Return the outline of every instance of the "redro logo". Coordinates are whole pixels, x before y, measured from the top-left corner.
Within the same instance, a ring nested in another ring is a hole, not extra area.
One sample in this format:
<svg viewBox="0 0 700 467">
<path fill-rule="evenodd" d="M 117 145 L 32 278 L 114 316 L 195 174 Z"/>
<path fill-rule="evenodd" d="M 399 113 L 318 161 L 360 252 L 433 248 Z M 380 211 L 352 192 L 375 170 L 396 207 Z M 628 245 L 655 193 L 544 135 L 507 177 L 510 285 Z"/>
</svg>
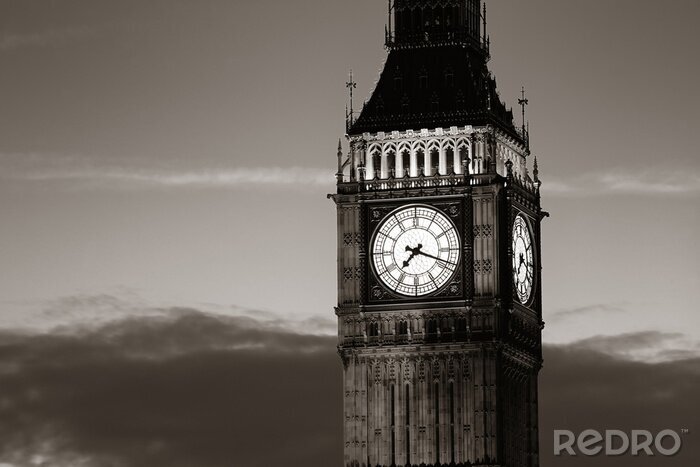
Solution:
<svg viewBox="0 0 700 467">
<path fill-rule="evenodd" d="M 648 456 L 673 456 L 679 453 L 682 447 L 682 438 L 676 431 L 670 429 L 661 431 L 655 436 L 647 430 L 632 430 L 630 435 L 620 430 L 606 430 L 604 435 L 596 430 L 589 429 L 582 432 L 577 436 L 570 430 L 554 430 L 554 456 L 562 456 L 564 452 L 571 456 L 595 456 L 601 454 L 608 456 L 621 456 L 627 454 L 638 457 L 642 451 Z"/>
</svg>

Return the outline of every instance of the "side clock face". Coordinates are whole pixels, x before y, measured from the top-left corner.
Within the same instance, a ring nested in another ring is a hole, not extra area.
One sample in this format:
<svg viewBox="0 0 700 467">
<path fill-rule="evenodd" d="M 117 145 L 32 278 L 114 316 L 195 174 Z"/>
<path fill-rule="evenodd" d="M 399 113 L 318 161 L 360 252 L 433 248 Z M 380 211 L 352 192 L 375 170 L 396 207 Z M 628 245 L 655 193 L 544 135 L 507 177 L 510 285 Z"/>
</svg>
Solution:
<svg viewBox="0 0 700 467">
<path fill-rule="evenodd" d="M 534 276 L 533 245 L 529 228 L 526 222 L 522 216 L 518 215 L 514 223 L 513 230 L 512 251 L 513 249 L 513 271 L 514 283 L 518 297 L 522 304 L 526 304 L 530 299 L 532 295 Z"/>
<path fill-rule="evenodd" d="M 416 205 L 398 209 L 388 216 L 379 226 L 372 242 L 372 250 L 374 269 L 381 282 L 389 289 L 400 295 L 414 297 L 425 296 L 437 291 L 449 282 L 457 269 L 460 258 L 460 246 L 458 234 L 452 222 L 442 213 L 429 206 Z"/>
</svg>

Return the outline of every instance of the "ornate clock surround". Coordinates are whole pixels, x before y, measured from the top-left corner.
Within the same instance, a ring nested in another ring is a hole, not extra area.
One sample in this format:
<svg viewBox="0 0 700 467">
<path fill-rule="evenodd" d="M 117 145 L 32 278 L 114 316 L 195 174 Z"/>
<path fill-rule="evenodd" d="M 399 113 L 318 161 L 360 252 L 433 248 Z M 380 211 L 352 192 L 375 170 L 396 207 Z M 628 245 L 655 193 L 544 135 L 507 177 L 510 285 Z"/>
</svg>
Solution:
<svg viewBox="0 0 700 467">
<path fill-rule="evenodd" d="M 388 216 L 398 209 L 411 204 L 415 204 L 415 200 L 378 203 L 367 203 L 363 214 L 365 219 L 362 235 L 366 246 L 367 258 L 364 269 L 363 280 L 366 284 L 365 291 L 365 303 L 371 305 L 413 303 L 424 303 L 451 300 L 466 300 L 470 295 L 471 281 L 464 279 L 471 277 L 473 264 L 472 251 L 472 234 L 470 214 L 471 199 L 467 196 L 458 196 L 452 199 L 435 201 L 427 199 L 421 199 L 420 204 L 433 208 L 443 214 L 455 225 L 461 248 L 459 263 L 456 271 L 450 280 L 445 285 L 435 292 L 424 296 L 414 297 L 400 295 L 387 288 L 377 276 L 371 263 L 372 240 L 377 230 Z"/>
</svg>

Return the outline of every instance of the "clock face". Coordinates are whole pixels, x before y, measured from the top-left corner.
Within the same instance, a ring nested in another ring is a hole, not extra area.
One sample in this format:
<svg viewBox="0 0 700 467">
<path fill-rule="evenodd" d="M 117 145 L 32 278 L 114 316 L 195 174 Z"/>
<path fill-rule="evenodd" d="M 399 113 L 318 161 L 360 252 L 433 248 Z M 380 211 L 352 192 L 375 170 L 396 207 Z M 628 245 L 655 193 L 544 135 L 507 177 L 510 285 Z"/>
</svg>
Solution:
<svg viewBox="0 0 700 467">
<path fill-rule="evenodd" d="M 388 216 L 377 229 L 372 244 L 373 265 L 377 276 L 386 287 L 400 295 L 415 297 L 424 296 L 435 292 L 448 283 L 457 269 L 460 258 L 460 246 L 458 234 L 453 224 L 445 215 L 429 206 L 416 205 L 398 209 Z"/>
<path fill-rule="evenodd" d="M 533 288 L 534 274 L 533 248 L 530 231 L 526 222 L 522 216 L 518 215 L 513 226 L 513 238 L 512 242 L 513 258 L 513 271 L 514 283 L 518 297 L 522 304 L 526 304 L 531 297 Z"/>
</svg>

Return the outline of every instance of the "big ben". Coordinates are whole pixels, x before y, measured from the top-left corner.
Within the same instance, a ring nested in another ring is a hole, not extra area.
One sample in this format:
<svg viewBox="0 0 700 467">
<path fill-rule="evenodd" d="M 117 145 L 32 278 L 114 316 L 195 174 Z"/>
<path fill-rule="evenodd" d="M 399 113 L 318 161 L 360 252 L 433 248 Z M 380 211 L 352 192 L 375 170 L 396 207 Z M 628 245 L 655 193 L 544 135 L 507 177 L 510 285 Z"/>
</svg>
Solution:
<svg viewBox="0 0 700 467">
<path fill-rule="evenodd" d="M 378 83 L 357 117 L 351 111 L 347 124 L 348 151 L 338 150 L 337 192 L 332 196 L 337 206 L 338 248 L 338 347 L 344 370 L 344 466 L 467 466 L 538 467 L 538 374 L 541 367 L 542 299 L 540 222 L 546 214 L 541 210 L 537 161 L 532 158 L 526 124 L 515 125 L 513 113 L 500 99 L 488 63 L 490 56 L 484 7 L 481 0 L 393 0 L 391 4 L 385 44 L 389 52 Z"/>
</svg>

